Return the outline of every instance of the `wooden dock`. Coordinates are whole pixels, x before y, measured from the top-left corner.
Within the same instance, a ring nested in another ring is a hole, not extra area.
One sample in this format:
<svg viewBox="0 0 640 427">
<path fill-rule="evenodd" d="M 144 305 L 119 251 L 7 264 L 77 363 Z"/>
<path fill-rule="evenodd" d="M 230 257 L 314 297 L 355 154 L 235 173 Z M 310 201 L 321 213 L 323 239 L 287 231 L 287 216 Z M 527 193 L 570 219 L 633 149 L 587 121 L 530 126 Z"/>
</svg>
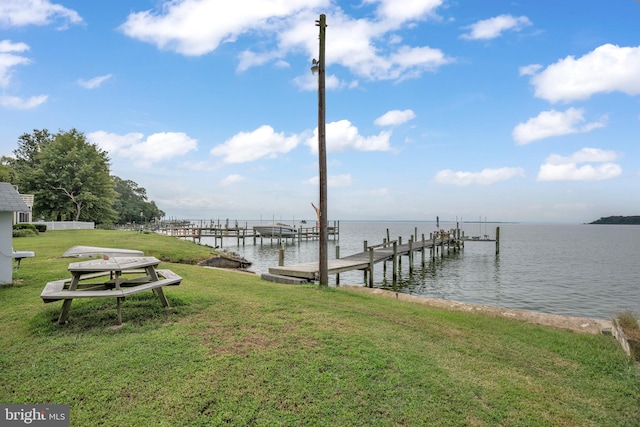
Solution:
<svg viewBox="0 0 640 427">
<path fill-rule="evenodd" d="M 443 256 L 451 251 L 458 252 L 467 241 L 495 241 L 498 249 L 498 240 L 480 239 L 471 240 L 464 237 L 459 229 L 432 233 L 427 240 L 423 234 L 421 240 L 410 240 L 403 245 L 401 240 L 387 241 L 379 245 L 369 246 L 365 243 L 363 252 L 331 260 L 328 260 L 328 274 L 336 276 L 336 283 L 339 283 L 339 273 L 355 270 L 362 270 L 369 273 L 369 285 L 373 287 L 373 277 L 374 265 L 381 262 L 393 261 L 393 276 L 395 280 L 400 264 L 401 257 L 405 256 L 409 258 L 410 271 L 413 267 L 415 253 L 420 251 L 423 267 L 426 262 L 426 251 L 430 251 L 429 258 L 434 259 L 438 256 Z M 268 269 L 270 276 L 274 278 L 285 276 L 313 281 L 317 280 L 319 272 L 319 262 L 315 261 L 286 266 L 282 265 Z"/>
</svg>

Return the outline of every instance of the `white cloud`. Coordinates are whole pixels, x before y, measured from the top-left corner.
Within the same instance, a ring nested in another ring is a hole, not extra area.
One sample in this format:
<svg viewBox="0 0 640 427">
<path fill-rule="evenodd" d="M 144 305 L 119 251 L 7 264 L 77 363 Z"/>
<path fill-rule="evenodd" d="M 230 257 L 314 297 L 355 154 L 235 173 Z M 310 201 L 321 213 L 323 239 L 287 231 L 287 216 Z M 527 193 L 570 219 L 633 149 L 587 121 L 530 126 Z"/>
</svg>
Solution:
<svg viewBox="0 0 640 427">
<path fill-rule="evenodd" d="M 587 147 L 578 151 L 567 157 L 554 154 L 550 155 L 546 160 L 547 163 L 556 165 L 568 163 L 605 162 L 611 162 L 616 160 L 618 156 L 614 151 L 610 151 Z"/>
<path fill-rule="evenodd" d="M 112 77 L 111 73 L 106 75 L 100 76 L 98 76 L 88 80 L 79 79 L 77 82 L 80 86 L 85 88 L 88 89 L 92 89 L 100 87 L 104 82 Z"/>
<path fill-rule="evenodd" d="M 630 95 L 640 95 L 640 47 L 621 47 L 610 44 L 605 44 L 579 58 L 568 56 L 551 65 L 531 78 L 531 83 L 535 89 L 535 96 L 553 103 L 560 101 L 567 102 L 579 100 L 585 100 L 598 93 L 608 93 L 618 91 Z"/>
<path fill-rule="evenodd" d="M 473 184 L 489 185 L 498 182 L 508 180 L 517 176 L 524 176 L 524 169 L 517 167 L 502 167 L 504 168 L 492 169 L 484 169 L 479 172 L 457 171 L 453 171 L 449 169 L 443 170 L 438 172 L 435 177 L 435 182 L 443 184 L 452 184 L 462 186 Z"/>
<path fill-rule="evenodd" d="M 327 186 L 335 188 L 336 187 L 346 187 L 352 185 L 352 176 L 349 174 L 343 174 L 339 175 L 329 175 L 327 178 Z M 315 176 L 306 181 L 306 184 L 312 185 L 316 186 L 319 185 L 319 176 Z"/>
<path fill-rule="evenodd" d="M 397 51 L 392 53 L 381 68 L 374 69 L 375 72 L 364 74 L 368 77 L 382 80 L 386 79 L 399 80 L 418 77 L 425 71 L 435 71 L 441 66 L 452 62 L 453 60 L 445 56 L 443 52 L 438 49 L 431 48 L 426 46 L 422 47 L 415 47 L 401 46 Z"/>
<path fill-rule="evenodd" d="M 10 84 L 11 69 L 17 65 L 22 65 L 30 63 L 30 60 L 24 56 L 16 55 L 15 52 L 23 52 L 30 49 L 26 43 L 14 43 L 9 40 L 2 40 L 0 43 L 0 87 L 6 87 Z"/>
<path fill-rule="evenodd" d="M 2 0 L 0 3 L 0 25 L 7 27 L 15 27 L 31 25 L 47 25 L 56 20 L 62 21 L 61 29 L 70 23 L 75 24 L 81 23 L 82 19 L 78 13 L 61 5 L 52 3 L 48 0 Z"/>
<path fill-rule="evenodd" d="M 390 148 L 390 141 L 391 131 L 385 131 L 381 132 L 377 135 L 366 137 L 359 134 L 358 128 L 352 125 L 350 121 L 346 120 L 338 121 L 325 124 L 326 138 L 326 146 L 327 152 L 339 152 L 349 149 L 353 149 L 359 151 L 388 151 Z M 318 153 L 318 128 L 314 130 L 313 136 L 307 139 L 306 143 L 311 149 L 313 153 Z"/>
<path fill-rule="evenodd" d="M 508 30 L 519 31 L 525 27 L 532 25 L 531 21 L 525 16 L 515 17 L 511 15 L 504 14 L 484 20 L 481 20 L 465 28 L 470 30 L 469 33 L 461 35 L 460 38 L 471 40 L 484 40 L 496 38 L 501 36 L 503 32 Z"/>
<path fill-rule="evenodd" d="M 6 88 L 10 86 L 11 80 L 12 68 L 18 65 L 25 65 L 31 62 L 28 58 L 15 53 L 22 52 L 29 50 L 29 46 L 24 43 L 15 43 L 8 40 L 0 40 L 0 88 Z M 44 103 L 49 98 L 45 95 L 33 96 L 26 98 L 3 94 L 0 97 L 0 106 L 9 109 L 13 109 L 22 110 L 34 108 Z"/>
<path fill-rule="evenodd" d="M 535 75 L 542 67 L 542 65 L 538 64 L 531 64 L 529 65 L 520 67 L 519 70 L 519 74 L 520 76 L 531 75 Z"/>
<path fill-rule="evenodd" d="M 243 51 L 239 57 L 238 71 L 244 71 L 254 66 L 260 66 L 272 62 L 281 64 L 285 55 L 305 52 L 310 59 L 318 54 L 318 28 L 313 25 L 320 11 L 326 14 L 330 33 L 327 39 L 327 64 L 338 64 L 347 68 L 354 74 L 372 80 L 399 80 L 418 76 L 426 71 L 432 71 L 452 61 L 439 50 L 425 46 L 412 47 L 400 44 L 396 32 L 412 26 L 417 21 L 435 16 L 435 10 L 442 4 L 441 0 L 407 0 L 400 8 L 394 0 L 377 0 L 376 19 L 353 19 L 328 0 L 293 0 L 286 2 L 278 0 L 246 0 L 242 2 L 228 2 L 223 5 L 218 0 L 175 0 L 168 3 L 160 10 L 149 10 L 130 14 L 120 28 L 126 35 L 155 45 L 159 48 L 193 56 L 203 55 L 215 50 L 223 43 L 231 43 L 242 37 L 251 37 L 259 33 L 262 41 L 255 44 L 265 48 L 263 52 Z M 300 87 L 304 80 L 296 82 Z"/>
<path fill-rule="evenodd" d="M 277 53 L 273 52 L 270 52 L 262 54 L 258 54 L 249 50 L 245 50 L 239 54 L 239 62 L 237 67 L 237 71 L 242 72 L 254 66 L 259 66 L 272 61 L 273 59 L 281 57 Z"/>
<path fill-rule="evenodd" d="M 190 151 L 197 149 L 197 140 L 191 138 L 183 132 L 163 132 L 152 134 L 145 139 L 143 134 L 139 133 L 130 133 L 123 135 L 114 134 L 103 131 L 98 131 L 87 134 L 87 139 L 98 145 L 110 154 L 130 159 L 137 167 L 149 167 L 154 163 L 167 160 L 184 155 Z"/>
<path fill-rule="evenodd" d="M 364 0 L 364 3 L 372 3 L 379 4 L 376 13 L 382 22 L 389 22 L 393 23 L 409 21 L 420 20 L 430 17 L 436 17 L 435 10 L 444 2 L 441 0 L 403 0 L 401 8 L 395 0 Z"/>
<path fill-rule="evenodd" d="M 415 113 L 409 109 L 404 110 L 393 110 L 389 111 L 375 120 L 374 123 L 379 126 L 393 126 L 402 124 L 407 122 L 415 117 Z"/>
<path fill-rule="evenodd" d="M 245 177 L 242 176 L 238 174 L 231 174 L 226 177 L 221 181 L 221 185 L 225 186 L 229 186 L 245 181 Z"/>
<path fill-rule="evenodd" d="M 618 158 L 616 152 L 592 148 L 583 148 L 583 149 L 568 156 L 563 156 L 555 154 L 550 155 L 541 166 L 537 178 L 538 181 L 586 181 L 605 180 L 614 178 L 618 176 L 622 173 L 622 168 L 617 164 L 612 162 Z M 588 163 L 581 166 L 582 163 Z"/>
<path fill-rule="evenodd" d="M 34 108 L 42 104 L 48 100 L 48 96 L 44 95 L 38 96 L 33 96 L 26 99 L 14 96 L 4 95 L 0 95 L 0 105 L 4 107 L 9 109 L 24 110 Z"/>
<path fill-rule="evenodd" d="M 586 120 L 583 118 L 584 110 L 572 107 L 563 112 L 553 110 L 541 112 L 537 117 L 529 119 L 527 122 L 518 124 L 514 129 L 512 135 L 515 142 L 519 145 L 524 145 L 537 140 L 550 137 L 576 133 L 584 133 L 605 126 L 606 118 L 602 118 L 600 121 L 588 123 L 581 126 L 577 126 Z"/>
<path fill-rule="evenodd" d="M 256 160 L 263 157 L 274 158 L 279 154 L 283 154 L 289 152 L 297 146 L 301 140 L 301 136 L 297 135 L 286 136 L 284 133 L 276 133 L 272 127 L 267 125 L 264 125 L 251 132 L 242 132 L 237 134 L 222 144 L 215 147 L 210 150 L 210 154 L 216 156 L 221 156 L 226 163 L 242 163 Z"/>
<path fill-rule="evenodd" d="M 286 2 L 278 0 L 248 0 L 241 2 L 221 2 L 217 0 L 176 0 L 165 4 L 159 13 L 149 10 L 130 14 L 120 29 L 130 37 L 154 44 L 159 48 L 172 50 L 185 55 L 199 56 L 215 50 L 221 43 L 233 42 L 241 35 L 257 31 L 272 31 L 280 20 L 303 10 L 325 5 L 325 0 L 290 0 Z"/>
<path fill-rule="evenodd" d="M 310 73 L 298 76 L 293 79 L 293 84 L 303 91 L 318 91 L 318 78 L 317 74 L 312 76 Z M 342 88 L 348 85 L 346 83 L 341 81 L 335 74 L 325 75 L 325 90 L 334 90 Z"/>
<path fill-rule="evenodd" d="M 21 42 L 19 43 L 14 43 L 10 41 L 12 40 L 0 40 L 0 52 L 4 53 L 9 52 L 22 52 L 28 50 L 29 50 L 29 46 L 26 44 Z"/>
</svg>

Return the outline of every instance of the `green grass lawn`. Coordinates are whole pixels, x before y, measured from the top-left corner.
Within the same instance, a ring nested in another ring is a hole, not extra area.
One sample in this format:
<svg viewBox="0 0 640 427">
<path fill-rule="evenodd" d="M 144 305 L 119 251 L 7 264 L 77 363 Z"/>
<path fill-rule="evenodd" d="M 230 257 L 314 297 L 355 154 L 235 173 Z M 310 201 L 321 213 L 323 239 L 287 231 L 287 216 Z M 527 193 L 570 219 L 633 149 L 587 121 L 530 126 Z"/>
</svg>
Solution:
<svg viewBox="0 0 640 427">
<path fill-rule="evenodd" d="M 71 426 L 209 426 L 214 425 L 307 426 L 640 426 L 640 376 L 637 368 L 611 336 L 580 334 L 477 314 L 434 308 L 336 288 L 284 285 L 261 281 L 260 277 L 188 265 L 209 255 L 211 249 L 169 237 L 120 231 L 76 230 L 45 232 L 36 237 L 13 239 L 15 250 L 35 250 L 36 258 L 24 260 L 14 276 L 16 284 L 0 288 L 0 403 L 70 404 Z M 67 325 L 56 325 L 62 302 L 44 304 L 39 296 L 47 281 L 69 277 L 67 265 L 74 260 L 57 258 L 74 244 L 138 249 L 163 261 L 159 268 L 169 268 L 184 278 L 181 286 L 164 288 L 172 309 L 165 309 L 150 290 L 125 299 L 122 308 L 124 326 L 116 327 L 116 299 L 74 299 Z"/>
</svg>

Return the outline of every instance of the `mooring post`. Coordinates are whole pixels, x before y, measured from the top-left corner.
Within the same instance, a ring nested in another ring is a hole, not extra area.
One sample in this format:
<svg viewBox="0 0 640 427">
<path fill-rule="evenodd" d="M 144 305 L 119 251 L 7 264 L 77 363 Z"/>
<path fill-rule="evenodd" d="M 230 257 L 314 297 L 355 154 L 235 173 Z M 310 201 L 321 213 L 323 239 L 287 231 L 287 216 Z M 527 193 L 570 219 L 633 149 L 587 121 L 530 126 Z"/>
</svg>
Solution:
<svg viewBox="0 0 640 427">
<path fill-rule="evenodd" d="M 338 245 L 336 245 L 336 252 L 335 256 L 337 260 L 338 259 L 340 258 L 340 246 Z M 340 282 L 340 273 L 337 273 L 336 276 L 336 286 L 339 286 Z"/>
<path fill-rule="evenodd" d="M 500 254 L 499 253 L 500 239 L 500 227 L 496 227 L 496 255 Z"/>
<path fill-rule="evenodd" d="M 366 239 L 363 243 L 363 252 L 367 253 L 366 252 L 368 251 L 368 242 Z M 365 268 L 363 271 L 365 284 L 366 283 L 368 282 L 368 278 L 367 271 Z"/>
<path fill-rule="evenodd" d="M 373 289 L 374 279 L 374 248 L 370 246 L 369 251 L 369 287 Z"/>
<path fill-rule="evenodd" d="M 284 245 L 281 244 L 281 246 L 279 250 L 279 258 L 278 265 L 280 266 L 284 266 Z"/>
<path fill-rule="evenodd" d="M 396 281 L 397 277 L 398 262 L 397 251 L 397 243 L 395 240 L 393 243 L 393 257 L 392 255 L 393 265 L 392 264 L 393 271 L 392 275 L 393 277 L 393 281 Z"/>
<path fill-rule="evenodd" d="M 421 265 L 424 269 L 425 263 L 425 236 L 423 232 L 422 234 L 422 238 L 421 257 Z"/>
<path fill-rule="evenodd" d="M 436 233 L 432 233 L 434 232 L 430 233 L 430 237 L 432 241 L 431 252 L 431 257 L 433 261 L 435 261 L 436 255 L 436 250 L 437 252 L 436 245 Z"/>
<path fill-rule="evenodd" d="M 412 238 L 408 240 L 409 250 L 409 255 L 408 253 L 409 261 L 409 272 L 412 273 L 413 271 L 413 235 Z"/>
</svg>

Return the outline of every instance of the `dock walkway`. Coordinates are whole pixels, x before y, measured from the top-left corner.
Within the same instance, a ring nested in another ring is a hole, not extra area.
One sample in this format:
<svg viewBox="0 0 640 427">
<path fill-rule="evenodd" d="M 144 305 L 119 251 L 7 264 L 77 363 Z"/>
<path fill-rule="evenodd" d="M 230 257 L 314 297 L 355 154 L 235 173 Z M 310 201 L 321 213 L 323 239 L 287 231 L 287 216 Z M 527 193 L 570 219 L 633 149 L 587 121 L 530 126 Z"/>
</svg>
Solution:
<svg viewBox="0 0 640 427">
<path fill-rule="evenodd" d="M 328 274 L 337 274 L 348 271 L 357 270 L 365 270 L 372 271 L 374 264 L 386 261 L 395 261 L 398 257 L 409 256 L 411 260 L 414 252 L 421 251 L 424 257 L 425 250 L 430 249 L 433 258 L 438 247 L 442 248 L 440 253 L 444 253 L 444 248 L 458 250 L 463 240 L 448 233 L 430 240 L 410 241 L 405 244 L 397 244 L 397 240 L 373 246 L 368 246 L 366 251 L 337 259 L 328 260 Z M 315 280 L 319 273 L 319 262 L 316 261 L 285 266 L 271 267 L 268 270 L 270 274 L 282 276 L 295 277 L 310 280 Z"/>
</svg>

